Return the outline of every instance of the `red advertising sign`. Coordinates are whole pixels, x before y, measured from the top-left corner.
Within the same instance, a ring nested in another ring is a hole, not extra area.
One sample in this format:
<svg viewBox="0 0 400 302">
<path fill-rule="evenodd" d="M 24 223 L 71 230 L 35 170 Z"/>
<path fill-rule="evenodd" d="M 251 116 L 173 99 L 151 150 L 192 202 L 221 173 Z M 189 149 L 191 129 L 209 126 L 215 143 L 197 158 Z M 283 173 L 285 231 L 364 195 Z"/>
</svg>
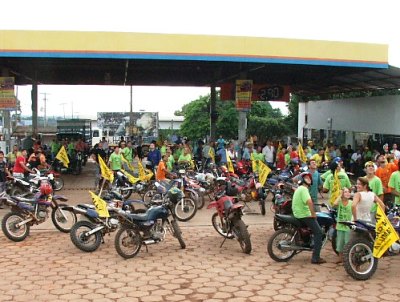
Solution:
<svg viewBox="0 0 400 302">
<path fill-rule="evenodd" d="M 236 83 L 236 91 L 235 95 L 236 105 L 236 109 L 240 111 L 250 111 L 251 107 L 252 93 L 252 80 L 237 80 Z"/>
<path fill-rule="evenodd" d="M 15 109 L 17 105 L 16 102 L 16 98 L 14 94 L 14 77 L 0 77 L 0 110 L 6 110 Z"/>
<path fill-rule="evenodd" d="M 284 85 L 255 84 L 254 84 L 252 86 L 252 101 L 278 101 L 289 102 L 290 96 L 290 86 Z M 235 100 L 235 86 L 231 83 L 225 83 L 220 85 L 221 91 L 220 95 L 222 101 L 229 100 Z"/>
</svg>

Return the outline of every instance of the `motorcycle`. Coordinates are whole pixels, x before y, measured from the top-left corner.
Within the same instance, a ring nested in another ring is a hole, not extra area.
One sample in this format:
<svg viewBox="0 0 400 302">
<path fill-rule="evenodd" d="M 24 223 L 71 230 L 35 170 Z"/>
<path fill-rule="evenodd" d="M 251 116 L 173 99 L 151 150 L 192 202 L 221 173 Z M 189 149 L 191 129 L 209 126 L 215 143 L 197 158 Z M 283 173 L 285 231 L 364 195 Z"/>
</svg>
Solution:
<svg viewBox="0 0 400 302">
<path fill-rule="evenodd" d="M 177 220 L 182 221 L 188 221 L 194 217 L 197 211 L 197 202 L 191 198 L 185 197 L 185 188 L 183 179 L 173 179 L 169 184 L 165 186 L 158 182 L 154 182 L 155 189 L 147 191 L 143 199 L 145 203 L 148 203 L 149 201 L 160 200 L 168 198 L 168 192 L 175 187 L 180 189 L 183 193 L 183 197 L 173 201 L 174 205 L 174 214 Z"/>
<path fill-rule="evenodd" d="M 232 196 L 237 196 L 237 189 L 228 181 L 223 189 L 215 195 L 215 201 L 210 203 L 207 208 L 210 209 L 215 208 L 216 212 L 212 216 L 211 220 L 214 228 L 224 239 L 221 245 L 221 248 L 226 239 L 230 239 L 237 238 L 243 252 L 247 254 L 251 254 L 252 247 L 247 227 L 241 218 L 243 215 L 242 207 L 243 209 L 244 205 L 238 203 L 238 199 Z"/>
<path fill-rule="evenodd" d="M 54 191 L 55 183 L 53 174 L 49 174 L 46 176 L 41 176 L 40 171 L 35 168 L 33 168 L 34 173 L 30 174 L 26 179 L 11 177 L 8 185 L 7 186 L 7 191 L 10 195 L 14 196 L 16 195 L 24 197 L 32 196 L 39 191 L 40 186 L 42 181 L 50 183 Z"/>
<path fill-rule="evenodd" d="M 40 224 L 46 221 L 49 216 L 49 210 L 51 207 L 51 219 L 54 225 L 59 231 L 67 233 L 71 230 L 72 225 L 76 223 L 77 219 L 76 214 L 68 210 L 68 205 L 61 203 L 58 201 L 64 202 L 68 200 L 65 197 L 57 195 L 53 195 L 51 185 L 43 181 L 40 188 L 40 192 L 36 193 L 33 198 L 27 198 L 16 196 L 9 196 L 4 192 L 0 195 L 0 199 L 3 199 L 3 204 L 7 205 L 11 207 L 11 212 L 4 215 L 2 222 L 2 230 L 6 237 L 13 241 L 19 242 L 24 240 L 29 234 L 31 226 Z"/>
<path fill-rule="evenodd" d="M 153 181 L 142 181 L 137 178 L 134 178 L 125 171 L 118 171 L 116 174 L 116 179 L 112 186 L 112 190 L 115 190 L 120 191 L 124 199 L 128 199 L 131 195 L 132 193 L 136 193 L 143 197 L 144 195 L 148 190 L 149 186 L 151 186 L 152 182 Z"/>
<path fill-rule="evenodd" d="M 142 245 L 146 246 L 159 243 L 165 240 L 167 230 L 178 240 L 182 249 L 187 248 L 182 236 L 182 233 L 176 220 L 174 209 L 173 197 L 169 194 L 169 198 L 161 201 L 159 205 L 153 205 L 144 214 L 134 214 L 120 210 L 118 213 L 120 217 L 121 227 L 118 231 L 115 237 L 115 247 L 118 254 L 122 257 L 126 259 L 132 258 L 136 256 L 140 250 Z"/>
<path fill-rule="evenodd" d="M 51 167 L 48 169 L 44 170 L 40 170 L 40 176 L 43 177 L 48 177 L 53 174 L 53 179 L 49 182 L 51 183 L 54 190 L 55 191 L 61 191 L 64 186 L 64 181 L 62 177 L 61 178 L 61 174 Z"/>
<path fill-rule="evenodd" d="M 313 235 L 310 229 L 298 219 L 291 215 L 275 214 L 276 219 L 281 221 L 285 225 L 284 228 L 277 230 L 271 237 L 268 242 L 267 249 L 269 255 L 275 262 L 286 262 L 288 261 L 297 254 L 303 251 L 313 252 L 314 243 Z M 322 247 L 324 246 L 330 237 L 329 235 L 333 233 L 336 222 L 336 212 L 337 211 L 324 204 L 319 205 L 328 208 L 329 212 L 316 212 L 317 220 L 323 231 L 323 240 Z M 331 237 L 332 248 L 336 253 L 336 240 Z"/>
<path fill-rule="evenodd" d="M 292 213 L 292 199 L 288 196 L 286 194 L 284 188 L 284 184 L 280 183 L 277 183 L 270 191 L 273 195 L 271 207 L 272 212 L 276 214 L 291 215 Z M 274 215 L 273 222 L 273 226 L 275 231 L 286 227 L 286 225 L 282 220 L 278 219 L 277 219 L 276 215 Z"/>
<path fill-rule="evenodd" d="M 343 264 L 346 271 L 354 280 L 367 280 L 373 276 L 378 266 L 378 259 L 373 256 L 374 243 L 376 237 L 375 226 L 376 225 L 365 221 L 360 220 L 353 222 L 340 222 L 343 224 L 349 226 L 353 233 L 348 243 L 343 247 Z M 387 216 L 392 225 L 397 233 L 400 234 L 400 226 L 399 221 L 400 211 L 400 207 L 396 206 L 389 210 Z M 384 257 L 390 255 L 396 255 L 400 254 L 400 242 L 398 241 L 391 245 L 383 256 Z"/>
</svg>

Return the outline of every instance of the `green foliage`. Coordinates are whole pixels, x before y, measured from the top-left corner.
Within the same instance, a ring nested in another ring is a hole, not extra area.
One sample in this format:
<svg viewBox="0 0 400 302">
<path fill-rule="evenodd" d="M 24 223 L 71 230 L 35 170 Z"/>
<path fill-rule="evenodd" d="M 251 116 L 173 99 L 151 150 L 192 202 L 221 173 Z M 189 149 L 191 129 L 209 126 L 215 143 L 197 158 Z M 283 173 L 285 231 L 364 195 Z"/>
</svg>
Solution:
<svg viewBox="0 0 400 302">
<path fill-rule="evenodd" d="M 288 116 L 283 120 L 285 120 L 285 124 L 288 128 L 289 129 L 289 133 L 297 133 L 298 123 L 298 112 L 299 102 L 302 100 L 300 96 L 295 95 L 291 95 L 290 101 L 288 105 Z"/>
<path fill-rule="evenodd" d="M 251 116 L 248 121 L 248 127 L 247 131 L 251 134 L 257 136 L 260 142 L 263 142 L 268 139 L 279 138 L 289 133 L 289 127 L 285 123 L 284 119 L 279 119 L 271 117 L 265 117 Z"/>
<path fill-rule="evenodd" d="M 210 129 L 209 112 L 209 96 L 203 96 L 198 99 L 191 102 L 183 106 L 181 112 L 185 118 L 181 126 L 180 130 L 181 136 L 186 136 L 192 139 L 192 140 L 206 137 L 209 133 Z"/>
<path fill-rule="evenodd" d="M 219 114 L 218 120 L 216 124 L 216 134 L 221 135 L 225 138 L 230 139 L 236 138 L 238 134 L 238 111 L 236 110 L 234 102 L 230 101 L 217 101 L 217 111 Z"/>
</svg>

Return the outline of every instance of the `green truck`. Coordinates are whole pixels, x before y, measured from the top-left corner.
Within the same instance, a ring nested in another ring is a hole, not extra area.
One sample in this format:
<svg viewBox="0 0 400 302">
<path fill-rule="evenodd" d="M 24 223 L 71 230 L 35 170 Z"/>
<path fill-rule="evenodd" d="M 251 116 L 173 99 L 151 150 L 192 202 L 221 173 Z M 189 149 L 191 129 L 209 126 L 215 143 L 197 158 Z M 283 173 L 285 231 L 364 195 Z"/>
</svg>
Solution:
<svg viewBox="0 0 400 302">
<path fill-rule="evenodd" d="M 80 138 L 89 146 L 91 146 L 92 134 L 92 121 L 89 119 L 67 119 L 63 120 L 57 120 L 57 138 L 60 142 L 63 139 L 67 139 L 76 141 Z"/>
</svg>

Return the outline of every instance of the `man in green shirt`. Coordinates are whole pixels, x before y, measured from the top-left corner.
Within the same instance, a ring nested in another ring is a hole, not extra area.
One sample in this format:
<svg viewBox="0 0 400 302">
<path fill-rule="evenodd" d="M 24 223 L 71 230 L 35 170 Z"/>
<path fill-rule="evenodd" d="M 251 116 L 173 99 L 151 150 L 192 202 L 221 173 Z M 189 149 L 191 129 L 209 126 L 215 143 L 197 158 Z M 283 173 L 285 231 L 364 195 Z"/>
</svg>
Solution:
<svg viewBox="0 0 400 302">
<path fill-rule="evenodd" d="M 343 189 L 344 187 L 351 188 L 351 183 L 346 173 L 342 171 L 340 165 L 336 162 L 332 162 L 330 166 L 331 174 L 327 176 L 327 177 L 324 182 L 323 189 L 323 193 L 329 192 L 329 197 L 331 193 L 334 185 L 334 177 L 335 171 L 337 172 L 340 184 L 340 189 Z"/>
<path fill-rule="evenodd" d="M 299 182 L 300 186 L 296 190 L 293 196 L 292 203 L 292 209 L 294 217 L 300 220 L 309 227 L 312 232 L 314 236 L 314 246 L 311 261 L 312 264 L 322 264 L 327 262 L 323 259 L 320 256 L 322 245 L 322 230 L 316 219 L 316 213 L 314 209 L 314 205 L 309 192 L 309 188 L 312 184 L 312 177 L 311 173 L 307 172 L 300 173 Z"/>
<path fill-rule="evenodd" d="M 122 169 L 122 162 L 121 158 L 120 149 L 118 146 L 116 146 L 113 153 L 110 156 L 109 161 L 109 165 L 112 171 L 116 172 Z"/>
<path fill-rule="evenodd" d="M 127 142 L 129 143 L 121 142 L 121 153 L 127 161 L 131 164 L 133 160 L 133 155 L 132 142 L 130 141 Z"/>
<path fill-rule="evenodd" d="M 389 184 L 388 185 L 391 190 L 391 192 L 395 197 L 395 205 L 396 205 L 400 206 L 400 171 L 396 171 L 392 173 L 389 180 Z M 400 160 L 399 162 L 399 168 L 400 166 Z"/>
</svg>

